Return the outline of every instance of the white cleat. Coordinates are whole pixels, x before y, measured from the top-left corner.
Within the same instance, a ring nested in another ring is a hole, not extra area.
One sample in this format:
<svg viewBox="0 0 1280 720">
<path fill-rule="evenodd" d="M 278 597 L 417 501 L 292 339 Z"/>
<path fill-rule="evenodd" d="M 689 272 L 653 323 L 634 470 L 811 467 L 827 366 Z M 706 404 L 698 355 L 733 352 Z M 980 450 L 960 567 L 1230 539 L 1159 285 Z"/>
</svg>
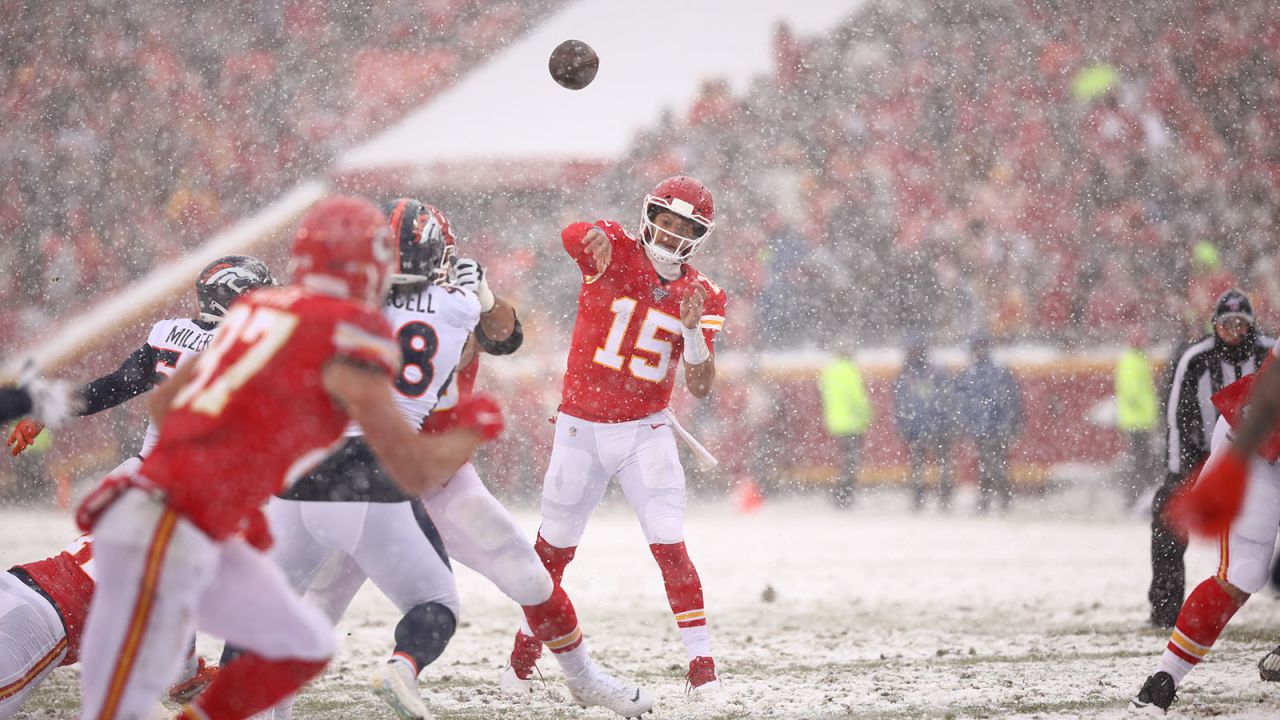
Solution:
<svg viewBox="0 0 1280 720">
<path fill-rule="evenodd" d="M 723 696 L 724 690 L 721 682 L 718 678 L 695 687 L 688 687 L 687 694 L 688 699 L 696 701 L 712 699 Z"/>
<path fill-rule="evenodd" d="M 580 674 L 566 678 L 566 682 L 573 700 L 584 708 L 595 706 L 603 707 L 625 718 L 636 718 L 651 710 L 653 706 L 653 697 L 647 690 L 621 681 L 607 673 L 593 662 L 588 662 L 586 669 Z"/>
<path fill-rule="evenodd" d="M 393 661 L 383 665 L 376 671 L 371 679 L 371 686 L 376 694 L 389 706 L 400 720 L 434 720 L 434 717 L 426 707 L 419 693 L 417 679 L 405 664 L 397 661 Z"/>
<path fill-rule="evenodd" d="M 512 696 L 519 696 L 531 694 L 533 691 L 533 682 L 531 677 L 527 679 L 520 678 L 512 665 L 508 664 L 501 674 L 499 681 L 499 689 L 502 694 Z"/>
</svg>

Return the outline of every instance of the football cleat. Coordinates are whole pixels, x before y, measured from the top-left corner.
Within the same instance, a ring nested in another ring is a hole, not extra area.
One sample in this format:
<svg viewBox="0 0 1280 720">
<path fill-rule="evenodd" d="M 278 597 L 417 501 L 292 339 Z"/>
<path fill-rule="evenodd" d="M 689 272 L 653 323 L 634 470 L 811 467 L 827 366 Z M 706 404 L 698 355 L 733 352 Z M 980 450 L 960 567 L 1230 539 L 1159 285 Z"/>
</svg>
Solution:
<svg viewBox="0 0 1280 720">
<path fill-rule="evenodd" d="M 1130 710 L 1141 711 L 1147 714 L 1164 715 L 1170 706 L 1176 698 L 1175 682 L 1169 673 L 1161 671 L 1148 677 L 1136 697 L 1132 698 L 1129 706 Z"/>
<path fill-rule="evenodd" d="M 178 704 L 186 704 L 198 695 L 213 681 L 218 671 L 218 665 L 206 665 L 204 658 L 198 658 L 196 670 L 187 678 L 171 686 L 168 691 L 169 699 Z"/>
<path fill-rule="evenodd" d="M 692 698 L 698 698 L 719 693 L 722 689 L 721 683 L 716 673 L 714 661 L 710 656 L 699 656 L 690 661 L 689 670 L 686 676 L 686 694 Z"/>
<path fill-rule="evenodd" d="M 1258 666 L 1260 677 L 1263 681 L 1273 682 L 1280 681 L 1280 646 L 1278 646 L 1260 660 Z"/>
<path fill-rule="evenodd" d="M 374 691 L 392 710 L 400 720 L 433 720 L 434 716 L 428 710 L 419 693 L 417 678 L 406 664 L 396 659 L 381 666 L 374 674 L 371 680 L 371 685 Z"/>
<path fill-rule="evenodd" d="M 586 668 L 582 673 L 572 676 L 566 677 L 566 682 L 573 700 L 584 709 L 593 706 L 605 708 L 625 718 L 637 718 L 653 709 L 653 696 L 644 689 L 621 681 L 607 673 L 592 661 L 588 661 Z"/>
<path fill-rule="evenodd" d="M 512 665 L 508 664 L 502 672 L 499 679 L 499 690 L 503 695 L 517 696 L 529 694 L 533 692 L 533 686 L 532 677 L 521 677 L 520 675 Z"/>
</svg>

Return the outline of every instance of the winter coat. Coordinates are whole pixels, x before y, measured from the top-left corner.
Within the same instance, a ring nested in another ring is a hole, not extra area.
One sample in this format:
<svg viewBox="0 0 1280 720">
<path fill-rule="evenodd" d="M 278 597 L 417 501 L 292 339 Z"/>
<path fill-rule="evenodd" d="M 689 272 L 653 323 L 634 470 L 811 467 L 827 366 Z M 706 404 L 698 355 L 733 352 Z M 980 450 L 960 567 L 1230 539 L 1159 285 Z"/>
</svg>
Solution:
<svg viewBox="0 0 1280 720">
<path fill-rule="evenodd" d="M 895 422 L 903 439 L 909 443 L 928 441 L 944 441 L 950 437 L 954 428 L 954 395 L 950 374 L 944 369 L 926 363 L 922 365 L 907 365 L 895 382 L 893 390 Z"/>
<path fill-rule="evenodd" d="M 1018 431 L 1021 425 L 1023 412 L 1019 388 L 1013 373 L 1007 368 L 989 359 L 976 361 L 959 374 L 956 381 L 957 393 L 957 417 L 966 434 L 976 439 L 988 438 L 1010 440 Z"/>
</svg>

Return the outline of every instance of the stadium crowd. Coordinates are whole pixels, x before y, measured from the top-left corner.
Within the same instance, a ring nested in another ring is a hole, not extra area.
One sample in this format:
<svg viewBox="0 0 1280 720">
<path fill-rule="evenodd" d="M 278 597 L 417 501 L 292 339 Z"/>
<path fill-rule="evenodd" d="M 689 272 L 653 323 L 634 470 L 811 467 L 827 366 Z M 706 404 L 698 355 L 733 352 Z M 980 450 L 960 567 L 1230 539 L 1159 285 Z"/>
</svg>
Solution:
<svg viewBox="0 0 1280 720">
<path fill-rule="evenodd" d="M 556 2 L 514 3 L 497 0 L 427 0 L 406 4 L 337 0 L 248 0 L 232 3 L 113 2 L 75 1 L 54 3 L 6 2 L 0 9 L 0 101 L 5 119 L 0 138 L 0 259 L 14 280 L 0 285 L 0 301 L 23 310 L 0 317 L 0 341 L 7 342 L 47 323 L 49 309 L 75 300 L 80 287 L 113 292 L 141 273 L 196 246 L 215 231 L 263 205 L 304 176 L 327 168 L 338 152 L 429 97 L 555 7 Z"/>
<path fill-rule="evenodd" d="M 1219 291 L 1236 284 L 1248 290 L 1265 330 L 1280 306 L 1280 7 L 1265 0 L 1144 0 L 1122 5 L 1081 0 L 873 0 L 834 30 L 814 38 L 777 28 L 774 71 L 741 92 L 710 78 L 691 107 L 675 109 L 637 138 L 628 155 L 579 192 L 492 192 L 458 202 L 439 200 L 466 242 L 464 252 L 492 266 L 493 283 L 527 309 L 528 352 L 563 352 L 578 284 L 555 237 L 574 212 L 639 225 L 638 194 L 676 172 L 696 176 L 715 192 L 718 228 L 695 263 L 727 288 L 730 325 L 719 347 L 726 350 L 823 349 L 837 333 L 862 346 L 886 346 L 923 330 L 932 343 L 959 344 L 983 330 L 999 343 L 1023 339 L 1067 346 L 1121 343 L 1138 326 L 1149 341 L 1166 343 L 1199 332 Z M 0 298 L 19 311 L 0 314 L 0 340 L 13 347 L 79 298 L 84 286 L 108 293 L 261 205 L 440 89 L 557 5 L 475 0 L 423 0 L 405 9 L 371 2 L 243 0 L 232 5 L 75 2 L 0 6 L 0 99 L 7 121 L 0 134 L 0 259 L 13 273 Z M 781 417 L 813 398 L 757 399 L 791 390 L 752 386 L 724 408 Z M 518 388 L 529 427 L 539 423 L 556 387 Z M 527 462 L 528 432 L 511 458 Z"/>
<path fill-rule="evenodd" d="M 692 107 L 635 144 L 632 156 L 614 171 L 618 179 L 682 168 L 716 188 L 725 218 L 699 264 L 728 285 L 730 297 L 762 300 L 734 305 L 734 327 L 748 330 L 747 346 L 820 346 L 844 327 L 873 345 L 906 329 L 931 329 L 942 342 L 959 340 L 982 328 L 1002 339 L 1040 339 L 1058 344 L 1123 339 L 1128 328 L 1142 324 L 1156 340 L 1178 337 L 1180 321 L 1203 324 L 1218 293 L 1236 283 L 1253 292 L 1263 318 L 1280 305 L 1276 241 L 1280 220 L 1280 6 L 1263 0 L 1124 4 L 1038 0 L 975 2 L 877 2 L 827 36 L 803 40 L 781 26 L 776 35 L 776 72 L 736 98 L 724 83 L 709 81 Z"/>
</svg>

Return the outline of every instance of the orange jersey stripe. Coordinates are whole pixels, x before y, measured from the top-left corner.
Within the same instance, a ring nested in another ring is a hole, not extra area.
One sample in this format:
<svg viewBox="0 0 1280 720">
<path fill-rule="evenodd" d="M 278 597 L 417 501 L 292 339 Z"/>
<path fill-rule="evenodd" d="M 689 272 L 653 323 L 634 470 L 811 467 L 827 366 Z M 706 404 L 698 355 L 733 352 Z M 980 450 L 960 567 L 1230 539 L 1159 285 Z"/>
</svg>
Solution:
<svg viewBox="0 0 1280 720">
<path fill-rule="evenodd" d="M 149 548 L 135 607 L 129 623 L 125 638 L 99 719 L 110 720 L 114 717 L 137 655 L 153 603 L 161 569 L 177 518 L 176 512 L 166 509 L 159 521 Z"/>
<path fill-rule="evenodd" d="M 17 680 L 0 688 L 0 701 L 16 694 L 28 685 L 50 665 L 58 660 L 63 652 L 67 649 L 68 641 L 65 636 L 24 675 Z"/>
<path fill-rule="evenodd" d="M 1229 566 L 1229 529 L 1220 535 L 1220 561 L 1217 573 L 1217 577 L 1224 581 L 1227 581 L 1227 573 Z"/>
</svg>

